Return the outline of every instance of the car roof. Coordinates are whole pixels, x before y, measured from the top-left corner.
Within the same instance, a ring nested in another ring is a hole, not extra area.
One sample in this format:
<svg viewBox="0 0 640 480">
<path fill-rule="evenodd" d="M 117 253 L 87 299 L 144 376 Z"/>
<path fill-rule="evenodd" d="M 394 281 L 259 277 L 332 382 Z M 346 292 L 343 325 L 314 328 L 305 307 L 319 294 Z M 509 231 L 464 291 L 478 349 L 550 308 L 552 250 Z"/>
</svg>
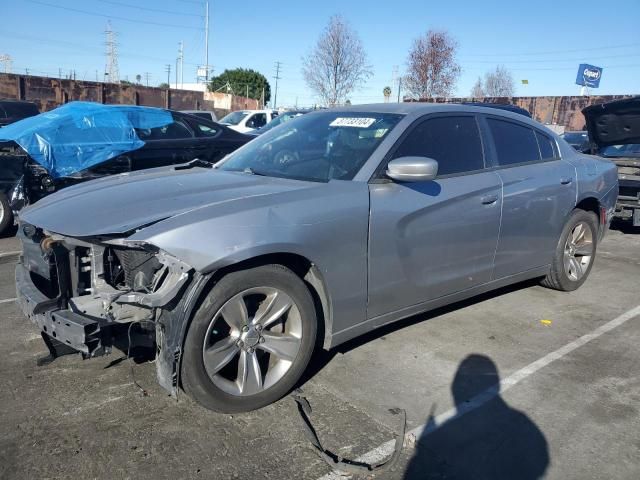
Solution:
<svg viewBox="0 0 640 480">
<path fill-rule="evenodd" d="M 527 123 L 538 128 L 545 126 L 525 115 L 500 108 L 471 105 L 460 103 L 441 103 L 419 102 L 403 102 L 401 103 L 390 103 L 368 104 L 354 105 L 334 108 L 321 111 L 356 112 L 389 113 L 418 116 L 431 113 L 483 113 L 489 115 L 500 116 L 518 121 L 522 123 Z"/>
</svg>

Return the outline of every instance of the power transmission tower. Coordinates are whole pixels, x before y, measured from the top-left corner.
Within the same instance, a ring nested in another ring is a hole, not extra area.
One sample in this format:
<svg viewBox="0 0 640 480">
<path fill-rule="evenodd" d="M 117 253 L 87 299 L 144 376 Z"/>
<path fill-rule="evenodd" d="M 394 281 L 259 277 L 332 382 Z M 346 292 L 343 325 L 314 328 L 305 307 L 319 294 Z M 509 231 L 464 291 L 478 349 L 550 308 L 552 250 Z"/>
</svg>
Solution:
<svg viewBox="0 0 640 480">
<path fill-rule="evenodd" d="M 149 81 L 151 76 L 150 72 L 146 72 L 144 73 L 146 85 L 148 88 L 149 84 Z"/>
<path fill-rule="evenodd" d="M 109 20 L 105 31 L 106 37 L 106 74 L 110 83 L 120 83 L 119 75 L 118 58 L 116 36 L 111 27 L 111 23 Z"/>
<path fill-rule="evenodd" d="M 0 54 L 0 61 L 3 65 L 4 74 L 5 73 L 12 73 L 12 58 L 10 55 L 6 54 L 2 54 L 1 56 Z"/>
<path fill-rule="evenodd" d="M 279 76 L 282 63 L 280 61 L 276 61 L 276 72 L 274 77 L 275 81 L 275 92 L 274 97 L 273 108 L 276 109 L 277 107 L 277 99 L 278 85 L 278 81 L 281 77 Z"/>
<path fill-rule="evenodd" d="M 170 82 L 171 68 L 171 64 L 166 64 L 165 69 L 165 70 L 167 73 L 167 83 L 169 89 L 170 87 Z"/>
<path fill-rule="evenodd" d="M 178 60 L 176 68 L 176 87 L 177 89 L 178 77 L 178 65 L 179 63 L 180 73 L 180 81 L 181 87 L 179 88 L 183 88 L 183 76 L 184 70 L 183 72 L 184 50 L 184 46 L 183 41 L 180 41 L 179 44 Z"/>
</svg>

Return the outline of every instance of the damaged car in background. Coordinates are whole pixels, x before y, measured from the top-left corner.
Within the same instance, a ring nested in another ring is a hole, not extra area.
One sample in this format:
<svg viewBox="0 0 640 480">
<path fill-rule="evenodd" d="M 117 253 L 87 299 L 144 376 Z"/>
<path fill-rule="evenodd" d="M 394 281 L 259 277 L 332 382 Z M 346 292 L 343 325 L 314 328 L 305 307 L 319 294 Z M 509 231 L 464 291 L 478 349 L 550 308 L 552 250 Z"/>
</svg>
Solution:
<svg viewBox="0 0 640 480">
<path fill-rule="evenodd" d="M 0 235 L 14 224 L 14 215 L 25 206 L 65 187 L 104 176 L 168 165 L 185 163 L 196 159 L 213 164 L 252 138 L 210 121 L 187 114 L 158 108 L 123 105 L 107 105 L 85 102 L 72 102 L 53 110 L 12 124 L 0 130 Z"/>
<path fill-rule="evenodd" d="M 617 165 L 619 182 L 619 194 L 615 214 L 618 219 L 631 222 L 633 226 L 640 226 L 640 96 L 589 106 L 582 110 L 585 117 L 590 140 L 591 153 L 611 160 Z"/>
<path fill-rule="evenodd" d="M 525 279 L 540 278 L 544 286 L 565 291 L 575 290 L 587 279 L 595 258 L 597 244 L 607 230 L 617 197 L 617 175 L 612 162 L 578 153 L 544 126 L 522 115 L 496 109 L 462 105 L 405 103 L 339 108 L 305 114 L 267 132 L 226 157 L 213 168 L 172 166 L 103 178 L 62 190 L 23 210 L 18 231 L 24 250 L 16 269 L 17 299 L 24 313 L 38 326 L 53 357 L 73 351 L 88 359 L 111 351 L 124 327 L 142 328 L 155 338 L 157 378 L 161 386 L 174 395 L 180 387 L 206 408 L 224 412 L 247 411 L 265 406 L 289 392 L 301 378 L 315 348 L 330 348 L 392 322 Z"/>
</svg>

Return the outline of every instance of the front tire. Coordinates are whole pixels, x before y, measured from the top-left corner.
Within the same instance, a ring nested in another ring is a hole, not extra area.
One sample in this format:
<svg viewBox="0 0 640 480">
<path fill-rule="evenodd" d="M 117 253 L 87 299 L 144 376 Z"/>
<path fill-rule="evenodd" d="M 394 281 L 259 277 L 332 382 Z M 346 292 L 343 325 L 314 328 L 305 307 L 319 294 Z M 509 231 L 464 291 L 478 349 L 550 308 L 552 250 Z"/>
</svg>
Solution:
<svg viewBox="0 0 640 480">
<path fill-rule="evenodd" d="M 195 314 L 186 336 L 181 369 L 182 384 L 186 392 L 205 408 L 219 412 L 230 413 L 254 410 L 274 402 L 289 392 L 302 375 L 312 355 L 317 329 L 317 318 L 311 294 L 301 279 L 288 269 L 280 265 L 268 265 L 230 273 L 223 277 L 210 291 Z"/>
<path fill-rule="evenodd" d="M 13 225 L 14 218 L 13 217 L 13 213 L 7 197 L 4 193 L 0 193 L 0 235 L 6 234 Z"/>
<path fill-rule="evenodd" d="M 592 268 L 596 252 L 598 233 L 598 218 L 596 214 L 579 209 L 575 209 L 571 214 L 561 234 L 553 259 L 549 274 L 542 280 L 541 284 L 546 287 L 562 291 L 573 291 L 580 287 L 586 280 Z"/>
</svg>

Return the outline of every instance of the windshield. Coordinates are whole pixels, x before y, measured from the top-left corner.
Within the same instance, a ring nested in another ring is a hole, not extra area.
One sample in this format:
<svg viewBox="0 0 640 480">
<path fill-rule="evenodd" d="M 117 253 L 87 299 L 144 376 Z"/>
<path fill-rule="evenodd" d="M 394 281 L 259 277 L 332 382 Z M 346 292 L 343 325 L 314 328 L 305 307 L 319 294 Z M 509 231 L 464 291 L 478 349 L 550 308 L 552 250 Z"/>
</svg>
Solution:
<svg viewBox="0 0 640 480">
<path fill-rule="evenodd" d="M 384 138 L 395 126 L 403 115 L 365 112 L 332 112 L 328 111 L 303 115 L 287 122 L 280 128 L 271 130 L 230 155 L 220 166 L 220 170 L 239 171 L 261 175 L 325 182 L 334 179 L 351 180 Z"/>
<path fill-rule="evenodd" d="M 600 151 L 600 154 L 607 157 L 640 157 L 640 144 L 626 144 L 624 145 L 620 145 L 608 146 L 604 148 Z"/>
<path fill-rule="evenodd" d="M 236 111 L 227 115 L 220 120 L 220 123 L 231 125 L 236 125 L 240 123 L 245 117 L 249 115 L 250 112 L 244 111 Z"/>
</svg>

